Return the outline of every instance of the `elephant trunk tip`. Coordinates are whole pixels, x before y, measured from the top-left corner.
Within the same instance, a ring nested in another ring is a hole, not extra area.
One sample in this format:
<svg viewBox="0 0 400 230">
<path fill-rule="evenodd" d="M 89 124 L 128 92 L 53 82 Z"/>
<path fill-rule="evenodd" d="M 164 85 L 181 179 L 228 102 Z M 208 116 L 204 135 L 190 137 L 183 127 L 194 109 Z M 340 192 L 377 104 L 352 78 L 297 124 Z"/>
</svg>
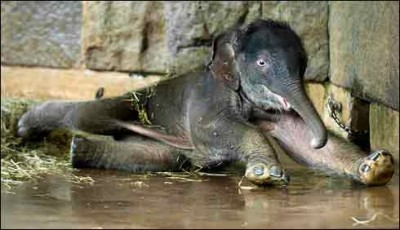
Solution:
<svg viewBox="0 0 400 230">
<path fill-rule="evenodd" d="M 325 146 L 327 142 L 327 135 L 322 135 L 324 136 L 316 137 L 312 138 L 311 142 L 311 146 L 315 149 L 319 149 Z"/>
</svg>

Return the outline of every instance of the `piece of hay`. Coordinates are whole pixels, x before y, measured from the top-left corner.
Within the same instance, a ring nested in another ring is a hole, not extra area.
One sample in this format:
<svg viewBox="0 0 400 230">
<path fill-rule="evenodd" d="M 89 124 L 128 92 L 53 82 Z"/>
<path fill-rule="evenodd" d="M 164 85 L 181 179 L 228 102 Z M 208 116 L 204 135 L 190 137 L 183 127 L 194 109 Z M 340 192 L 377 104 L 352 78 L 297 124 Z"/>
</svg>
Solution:
<svg viewBox="0 0 400 230">
<path fill-rule="evenodd" d="M 240 195 L 241 193 L 240 189 L 241 190 L 248 190 L 259 189 L 259 187 L 255 186 L 242 186 L 242 183 L 245 176 L 243 176 L 238 183 L 238 188 L 239 186 L 238 191 Z"/>
<path fill-rule="evenodd" d="M 205 180 L 198 179 L 194 179 L 182 177 L 176 177 L 172 176 L 170 177 L 166 177 L 169 179 L 184 181 L 189 182 L 202 182 Z"/>
<path fill-rule="evenodd" d="M 354 221 L 353 226 L 356 226 L 360 224 L 365 225 L 367 225 L 373 221 L 380 215 L 382 215 L 387 219 L 394 222 L 399 222 L 399 218 L 395 219 L 396 218 L 392 218 L 385 214 L 381 212 L 378 212 L 374 214 L 370 219 L 363 221 L 359 220 L 354 217 L 352 217 L 350 218 Z"/>
<path fill-rule="evenodd" d="M 143 102 L 141 102 L 138 96 L 143 96 L 143 93 L 139 92 L 135 92 L 133 91 L 129 93 L 130 98 L 126 100 L 130 102 L 131 102 L 131 106 L 138 112 L 139 120 L 142 124 L 147 125 L 151 125 L 151 123 L 149 119 L 148 120 L 148 115 L 144 105 Z M 156 85 L 152 85 L 154 86 L 148 87 L 145 90 L 144 97 L 146 98 L 150 98 L 154 96 L 156 92 Z"/>
<path fill-rule="evenodd" d="M 131 105 L 138 113 L 140 123 L 147 125 L 150 125 L 151 123 L 148 118 L 147 112 L 144 107 L 144 106 L 140 101 L 138 95 L 141 95 L 141 93 L 135 92 L 130 92 L 130 98 L 126 100 L 132 103 L 131 104 Z"/>
</svg>

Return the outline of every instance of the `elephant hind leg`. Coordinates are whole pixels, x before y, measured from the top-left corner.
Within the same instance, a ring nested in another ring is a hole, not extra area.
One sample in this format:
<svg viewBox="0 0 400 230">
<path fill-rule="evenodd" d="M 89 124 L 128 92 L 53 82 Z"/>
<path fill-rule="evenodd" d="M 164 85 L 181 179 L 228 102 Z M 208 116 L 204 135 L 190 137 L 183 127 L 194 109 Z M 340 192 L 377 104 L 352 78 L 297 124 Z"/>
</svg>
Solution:
<svg viewBox="0 0 400 230">
<path fill-rule="evenodd" d="M 391 154 L 385 150 L 376 150 L 378 151 L 373 151 L 370 155 L 364 158 L 363 159 L 358 169 L 359 175 L 360 175 L 359 179 L 365 184 L 372 185 L 378 185 L 385 184 L 385 182 L 390 180 L 394 172 L 394 162 L 393 158 Z"/>
<path fill-rule="evenodd" d="M 111 138 L 103 137 L 74 137 L 71 143 L 71 161 L 74 168 L 98 168 L 122 170 L 133 172 L 166 171 L 178 171 L 189 165 L 189 161 L 186 158 L 183 151 L 153 140 L 140 137 L 133 137 L 126 139 L 123 141 L 116 141 Z"/>
<path fill-rule="evenodd" d="M 394 165 L 392 156 L 387 151 L 374 151 L 369 154 L 361 150 L 355 145 L 330 134 L 326 145 L 319 149 L 313 149 L 309 144 L 310 137 L 306 125 L 303 120 L 299 117 L 291 115 L 284 115 L 282 119 L 273 125 L 274 127 L 270 134 L 273 135 L 292 158 L 313 168 L 321 170 L 333 174 L 344 175 L 349 177 L 356 181 L 366 185 L 383 185 L 389 182 L 394 172 Z M 271 128 L 271 123 L 265 125 Z"/>
<path fill-rule="evenodd" d="M 84 131 L 90 133 L 104 135 L 115 135 L 128 133 L 111 120 L 132 121 L 138 120 L 138 112 L 132 108 L 126 96 L 121 97 L 100 99 L 89 101 L 48 101 L 33 107 L 20 118 L 18 125 L 18 135 L 26 139 L 39 138 L 45 136 L 52 130 L 58 128 L 63 128 Z"/>
</svg>

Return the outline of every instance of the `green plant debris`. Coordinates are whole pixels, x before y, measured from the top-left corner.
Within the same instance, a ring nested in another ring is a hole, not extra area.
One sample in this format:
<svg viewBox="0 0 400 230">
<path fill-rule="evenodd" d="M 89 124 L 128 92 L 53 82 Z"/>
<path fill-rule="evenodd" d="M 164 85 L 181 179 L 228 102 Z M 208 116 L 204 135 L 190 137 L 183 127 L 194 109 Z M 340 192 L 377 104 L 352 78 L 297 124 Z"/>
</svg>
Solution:
<svg viewBox="0 0 400 230">
<path fill-rule="evenodd" d="M 147 113 L 144 107 L 143 103 L 140 102 L 138 95 L 140 96 L 142 94 L 138 92 L 130 92 L 130 98 L 128 99 L 127 100 L 131 102 L 131 106 L 138 112 L 139 120 L 142 124 L 149 125 L 151 125 L 151 122 L 149 121 Z"/>
<path fill-rule="evenodd" d="M 20 99 L 1 99 L 1 188 L 8 192 L 15 186 L 27 180 L 40 178 L 42 174 L 51 173 L 58 174 L 67 177 L 66 179 L 73 182 L 80 183 L 93 182 L 92 178 L 80 177 L 67 172 L 72 172 L 72 168 L 69 161 L 69 146 L 71 135 L 65 132 L 59 131 L 53 132 L 42 141 L 34 142 L 24 142 L 21 138 L 16 136 L 17 130 L 17 124 L 19 119 L 26 110 L 31 106 L 39 102 L 30 100 Z"/>
<path fill-rule="evenodd" d="M 146 90 L 146 97 L 149 98 L 150 98 L 156 95 L 156 85 L 152 85 L 154 86 L 147 87 Z"/>
</svg>

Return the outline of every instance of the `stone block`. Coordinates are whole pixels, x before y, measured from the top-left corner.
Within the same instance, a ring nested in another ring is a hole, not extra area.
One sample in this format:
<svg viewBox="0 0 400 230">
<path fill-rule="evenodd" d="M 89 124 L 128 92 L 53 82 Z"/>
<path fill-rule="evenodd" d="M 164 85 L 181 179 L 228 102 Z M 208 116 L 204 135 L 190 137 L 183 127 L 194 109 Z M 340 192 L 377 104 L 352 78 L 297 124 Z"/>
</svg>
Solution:
<svg viewBox="0 0 400 230">
<path fill-rule="evenodd" d="M 371 147 L 373 150 L 380 149 L 385 149 L 391 152 L 396 160 L 397 164 L 399 163 L 399 131 L 400 133 L 399 124 L 399 112 L 396 111 L 381 104 L 372 103 L 370 107 L 370 119 L 369 117 L 370 125 L 370 137 Z"/>
<path fill-rule="evenodd" d="M 323 116 L 325 110 L 326 96 L 326 90 L 323 84 L 315 83 L 307 83 L 306 82 L 305 87 L 306 92 L 310 99 L 312 103 L 316 109 L 320 117 L 324 117 Z"/>
<path fill-rule="evenodd" d="M 96 92 L 100 87 L 105 89 L 103 98 L 119 96 L 133 90 L 138 90 L 156 84 L 164 78 L 150 75 L 144 78 L 131 78 L 128 73 L 96 71 L 81 69 L 69 69 L 29 67 L 5 66 L 1 66 L 1 98 L 24 98 L 44 100 L 56 99 L 57 100 L 91 100 L 95 99 Z"/>
<path fill-rule="evenodd" d="M 107 70 L 145 72 L 165 73 L 167 69 L 167 62 L 168 58 L 167 49 L 167 43 L 165 31 L 165 22 L 162 2 L 120 2 L 84 2 L 83 6 L 84 12 L 84 19 L 83 34 L 85 62 L 87 68 L 98 70 Z"/>
<path fill-rule="evenodd" d="M 187 72 L 188 70 L 204 66 L 210 61 L 212 40 L 221 32 L 232 26 L 251 21 L 260 16 L 260 3 L 254 2 L 237 1 L 227 2 L 216 1 L 208 2 L 203 1 L 189 2 L 164 2 L 164 10 L 166 22 L 166 32 L 168 40 L 168 45 L 169 65 L 172 72 L 179 73 Z"/>
<path fill-rule="evenodd" d="M 332 1 L 330 5 L 329 30 L 330 38 L 330 78 L 332 83 L 350 90 L 357 96 L 373 102 L 377 101 L 397 110 L 399 110 L 399 1 L 350 2 L 342 2 Z"/>
<path fill-rule="evenodd" d="M 81 2 L 77 1 L 1 1 L 1 63 L 9 65 L 54 67 L 69 68 L 78 66 L 81 62 L 81 27 L 82 11 Z"/>
</svg>

